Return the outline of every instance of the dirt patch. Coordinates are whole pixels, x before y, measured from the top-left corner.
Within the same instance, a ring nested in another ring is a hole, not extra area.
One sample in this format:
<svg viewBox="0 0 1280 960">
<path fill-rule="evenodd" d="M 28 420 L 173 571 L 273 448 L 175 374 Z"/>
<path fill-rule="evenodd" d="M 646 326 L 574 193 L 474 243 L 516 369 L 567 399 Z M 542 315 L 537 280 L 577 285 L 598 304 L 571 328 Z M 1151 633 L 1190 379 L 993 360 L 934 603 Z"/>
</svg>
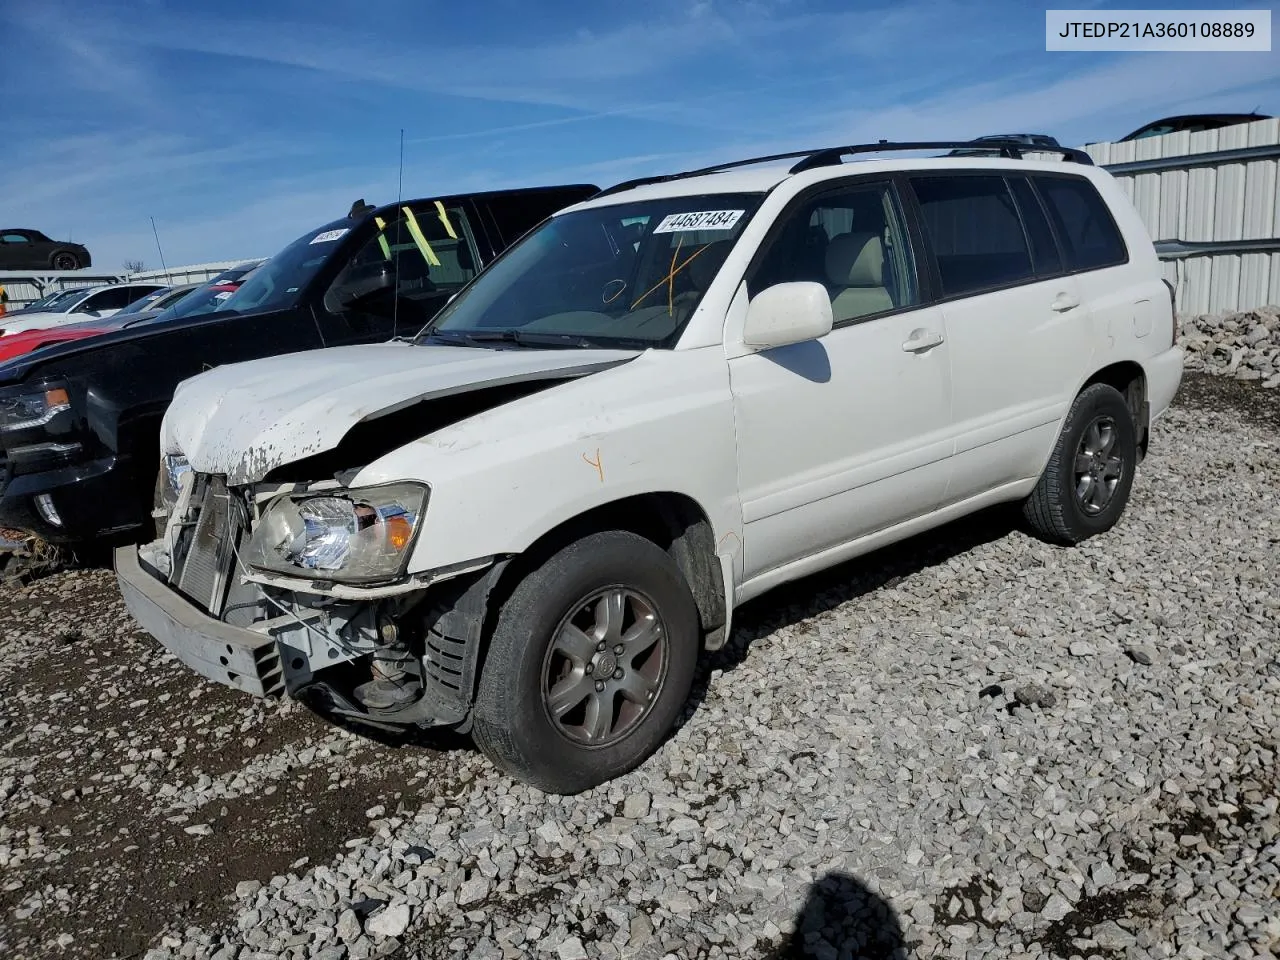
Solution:
<svg viewBox="0 0 1280 960">
<path fill-rule="evenodd" d="M 1174 404 L 1245 419 L 1249 422 L 1280 429 L 1280 389 L 1263 389 L 1258 382 L 1240 381 L 1227 377 L 1187 371 L 1184 375 Z"/>
<path fill-rule="evenodd" d="M 139 957 L 167 928 L 216 924 L 227 915 L 227 899 L 241 880 L 262 880 L 332 860 L 349 840 L 370 833 L 365 811 L 379 803 L 393 810 L 405 794 L 419 788 L 421 749 L 401 750 L 366 739 L 356 749 L 295 763 L 298 750 L 334 736 L 335 728 L 298 705 L 249 697 L 204 681 L 173 660 L 129 619 L 109 571 L 66 572 L 0 594 L 0 637 L 8 661 L 0 678 L 0 740 L 4 745 L 0 775 L 0 850 L 7 857 L 0 883 L 0 954 L 18 957 Z M 225 796 L 209 790 L 222 776 L 239 781 Z"/>
</svg>

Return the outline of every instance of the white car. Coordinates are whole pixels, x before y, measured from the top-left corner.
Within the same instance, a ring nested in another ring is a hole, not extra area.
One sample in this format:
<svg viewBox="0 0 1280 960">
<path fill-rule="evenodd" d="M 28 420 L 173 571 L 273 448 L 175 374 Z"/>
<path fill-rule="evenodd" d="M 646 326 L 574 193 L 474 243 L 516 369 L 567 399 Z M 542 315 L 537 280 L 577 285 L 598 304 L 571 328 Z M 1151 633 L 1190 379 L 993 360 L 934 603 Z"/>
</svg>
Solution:
<svg viewBox="0 0 1280 960">
<path fill-rule="evenodd" d="M 46 329 L 64 325 L 82 323 L 88 320 L 108 317 L 148 294 L 167 289 L 165 284 L 140 282 L 93 286 L 79 289 L 57 299 L 47 298 L 51 309 L 38 311 L 22 311 L 0 317 L 0 337 L 37 329 Z"/>
<path fill-rule="evenodd" d="M 158 540 L 116 553 L 119 583 L 134 617 L 182 660 L 205 676 L 262 696 L 285 692 L 365 724 L 394 728 L 441 725 L 467 731 L 499 766 L 549 792 L 576 793 L 639 765 L 660 743 L 685 705 L 700 652 L 726 643 L 735 607 L 766 590 L 996 503 L 1019 500 L 1029 526 L 1054 543 L 1073 544 L 1112 528 L 1123 511 L 1154 420 L 1166 411 L 1182 379 L 1171 296 L 1143 223 L 1113 178 L 1078 151 L 1059 149 L 1071 162 L 978 157 L 886 157 L 848 164 L 844 156 L 902 145 L 880 144 L 741 164 L 621 185 L 554 215 L 481 273 L 412 341 L 335 348 L 220 367 L 183 383 L 163 421 Z"/>
</svg>

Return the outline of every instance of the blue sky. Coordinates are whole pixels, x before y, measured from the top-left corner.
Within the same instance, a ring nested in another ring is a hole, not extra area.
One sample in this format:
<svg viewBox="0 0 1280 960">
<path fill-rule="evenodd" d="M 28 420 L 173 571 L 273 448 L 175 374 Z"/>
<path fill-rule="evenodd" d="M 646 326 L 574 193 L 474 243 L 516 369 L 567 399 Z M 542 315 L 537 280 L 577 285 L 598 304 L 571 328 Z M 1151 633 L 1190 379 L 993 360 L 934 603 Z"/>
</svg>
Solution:
<svg viewBox="0 0 1280 960">
<path fill-rule="evenodd" d="M 1112 139 L 1164 114 L 1218 110 L 1280 114 L 1280 53 L 1049 53 L 1044 50 L 1044 5 L 1010 2 L 833 3 L 822 0 L 598 0 L 594 3 L 406 0 L 218 0 L 0 0 L 0 88 L 4 110 L 0 183 L 0 226 L 27 226 L 86 243 L 104 269 L 134 258 L 159 266 L 148 217 L 155 216 L 169 265 L 272 254 L 298 233 L 344 213 L 356 197 L 383 204 L 396 197 L 399 130 L 405 129 L 404 196 L 566 181 L 600 183 L 773 151 L 879 139 L 947 138 L 1016 131 L 1047 132 L 1070 144 Z M 1107 7 L 1078 1 L 1054 7 Z M 1187 7 L 1239 7 L 1202 1 Z"/>
</svg>

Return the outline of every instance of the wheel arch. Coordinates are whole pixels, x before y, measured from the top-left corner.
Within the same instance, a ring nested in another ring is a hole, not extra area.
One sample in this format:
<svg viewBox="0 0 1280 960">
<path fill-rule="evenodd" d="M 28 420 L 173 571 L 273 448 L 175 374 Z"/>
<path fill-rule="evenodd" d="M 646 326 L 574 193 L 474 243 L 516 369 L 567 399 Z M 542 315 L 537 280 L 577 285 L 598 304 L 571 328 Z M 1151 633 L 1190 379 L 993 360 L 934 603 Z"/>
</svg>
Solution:
<svg viewBox="0 0 1280 960">
<path fill-rule="evenodd" d="M 1147 398 L 1147 379 L 1143 367 L 1133 359 L 1113 363 L 1096 371 L 1079 386 L 1076 395 L 1093 384 L 1102 383 L 1113 387 L 1123 396 L 1131 412 L 1138 438 L 1138 452 L 1139 462 L 1145 457 L 1149 444 L 1150 419 Z"/>
<path fill-rule="evenodd" d="M 508 565 L 491 598 L 491 609 L 499 606 L 515 582 L 528 570 L 571 542 L 589 534 L 609 530 L 626 530 L 650 540 L 668 553 L 681 572 L 694 598 L 698 611 L 706 649 L 720 649 L 728 637 L 729 603 L 721 562 L 717 554 L 713 528 L 708 514 L 698 502 L 686 494 L 667 491 L 632 495 L 593 507 L 562 522 L 542 535 Z"/>
<path fill-rule="evenodd" d="M 731 606 L 720 556 L 717 552 L 712 524 L 705 510 L 691 497 L 670 491 L 629 496 L 593 507 L 553 527 L 518 554 L 503 557 L 486 570 L 446 581 L 430 591 L 426 627 L 442 643 L 452 647 L 462 667 L 452 692 L 458 698 L 457 707 L 465 719 L 455 728 L 466 733 L 471 726 L 470 712 L 498 614 L 518 583 L 557 551 L 586 535 L 609 530 L 625 530 L 651 541 L 669 554 L 689 586 L 699 617 L 704 649 L 715 650 L 725 646 L 731 624 Z"/>
</svg>

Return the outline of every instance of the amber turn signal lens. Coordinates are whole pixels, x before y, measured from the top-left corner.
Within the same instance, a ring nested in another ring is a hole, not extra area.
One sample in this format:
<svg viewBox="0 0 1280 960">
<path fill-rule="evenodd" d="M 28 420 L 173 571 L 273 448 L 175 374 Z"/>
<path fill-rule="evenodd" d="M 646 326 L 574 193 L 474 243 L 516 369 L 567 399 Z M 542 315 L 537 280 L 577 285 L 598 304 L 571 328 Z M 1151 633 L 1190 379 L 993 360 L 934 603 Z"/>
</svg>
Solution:
<svg viewBox="0 0 1280 960">
<path fill-rule="evenodd" d="M 46 408 L 51 408 L 59 406 L 64 406 L 69 404 L 69 396 L 66 388 L 57 388 L 46 391 L 45 398 Z"/>
<path fill-rule="evenodd" d="M 413 527 L 411 522 L 404 516 L 394 516 L 385 519 L 387 542 L 398 551 L 403 550 L 407 545 L 412 537 Z"/>
</svg>

